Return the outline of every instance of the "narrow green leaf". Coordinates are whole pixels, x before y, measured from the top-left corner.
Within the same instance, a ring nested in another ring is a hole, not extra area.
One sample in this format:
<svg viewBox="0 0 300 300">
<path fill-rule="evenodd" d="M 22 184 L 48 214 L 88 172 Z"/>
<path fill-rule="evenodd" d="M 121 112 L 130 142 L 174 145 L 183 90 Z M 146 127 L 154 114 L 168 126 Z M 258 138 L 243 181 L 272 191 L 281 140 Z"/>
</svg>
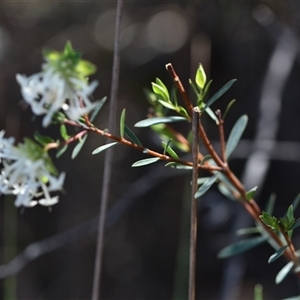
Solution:
<svg viewBox="0 0 300 300">
<path fill-rule="evenodd" d="M 90 121 L 93 122 L 101 109 L 106 101 L 107 97 L 105 97 L 100 100 L 99 101 L 97 105 L 93 111 L 90 118 Z"/>
<path fill-rule="evenodd" d="M 143 120 L 142 120 L 138 122 L 133 126 L 138 127 L 147 127 L 158 124 L 165 123 L 171 123 L 178 122 L 187 121 L 186 118 L 179 116 L 170 116 L 168 117 L 156 117 Z"/>
<path fill-rule="evenodd" d="M 260 232 L 258 228 L 256 227 L 252 227 L 250 228 L 243 228 L 236 231 L 236 235 L 238 236 L 251 234 L 255 233 L 259 233 Z"/>
<path fill-rule="evenodd" d="M 176 111 L 187 120 L 191 119 L 190 118 L 190 117 L 185 108 L 181 106 L 177 106 Z"/>
<path fill-rule="evenodd" d="M 200 185 L 202 184 L 210 178 L 211 177 L 201 177 L 197 179 L 197 184 Z"/>
<path fill-rule="evenodd" d="M 153 158 L 149 158 L 140 160 L 135 162 L 135 163 L 132 164 L 132 167 L 138 167 L 151 164 L 157 162 L 159 159 L 160 161 L 160 158 L 154 157 Z"/>
<path fill-rule="evenodd" d="M 263 286 L 260 284 L 256 284 L 254 288 L 254 300 L 263 300 Z"/>
<path fill-rule="evenodd" d="M 300 226 L 300 219 L 297 219 L 293 224 L 291 228 L 291 230 L 293 230 L 298 227 Z"/>
<path fill-rule="evenodd" d="M 63 124 L 61 124 L 60 129 L 60 133 L 62 137 L 65 141 L 69 139 L 70 137 L 67 132 L 67 129 L 65 125 Z"/>
<path fill-rule="evenodd" d="M 163 100 L 167 102 L 170 102 L 170 99 L 169 94 L 166 88 L 163 87 L 156 83 L 152 82 L 152 89 L 155 94 Z"/>
<path fill-rule="evenodd" d="M 246 196 L 247 200 L 249 200 L 253 199 L 255 193 L 258 187 L 256 186 L 254 187 L 248 191 L 246 192 Z"/>
<path fill-rule="evenodd" d="M 170 100 L 170 98 L 168 90 L 164 83 L 158 78 L 155 79 L 156 84 L 157 84 L 163 89 L 165 94 L 166 94 L 168 100 Z"/>
<path fill-rule="evenodd" d="M 255 237 L 240 241 L 226 247 L 219 252 L 218 255 L 219 258 L 225 258 L 229 257 L 242 253 L 251 249 L 261 244 L 267 240 L 267 237 L 259 236 L 257 237 Z"/>
<path fill-rule="evenodd" d="M 236 80 L 237 79 L 233 79 L 231 80 L 226 84 L 217 92 L 208 100 L 204 108 L 204 110 L 208 107 L 209 107 L 218 99 L 231 87 Z"/>
<path fill-rule="evenodd" d="M 173 158 L 179 160 L 179 157 L 175 151 L 170 147 L 169 143 L 164 143 L 166 142 L 162 141 L 162 146 L 167 153 Z"/>
<path fill-rule="evenodd" d="M 206 81 L 206 75 L 203 67 L 200 63 L 196 73 L 195 80 L 196 83 L 199 89 L 202 90 L 204 88 Z"/>
<path fill-rule="evenodd" d="M 277 250 L 274 254 L 269 257 L 268 263 L 270 263 L 274 261 L 280 257 L 281 255 L 282 257 L 282 255 L 287 248 L 288 246 L 286 245 Z"/>
<path fill-rule="evenodd" d="M 191 86 L 194 92 L 197 97 L 199 104 L 198 102 L 198 106 L 202 100 L 202 96 L 199 92 L 195 83 L 190 79 L 189 78 L 189 83 Z"/>
<path fill-rule="evenodd" d="M 160 100 L 157 101 L 165 107 L 169 109 L 177 111 L 176 110 L 176 106 L 174 104 L 167 102 L 163 100 L 158 99 Z"/>
<path fill-rule="evenodd" d="M 96 71 L 97 67 L 92 63 L 86 60 L 81 59 L 77 64 L 76 67 L 76 71 L 80 73 L 82 76 L 87 77 L 96 73 Z"/>
<path fill-rule="evenodd" d="M 206 85 L 202 94 L 203 100 L 209 90 L 210 87 L 212 83 L 212 80 L 210 80 Z M 198 105 L 200 104 L 198 103 L 197 103 Z"/>
<path fill-rule="evenodd" d="M 45 146 L 50 143 L 56 142 L 54 140 L 54 139 L 48 136 L 42 135 L 36 132 L 34 135 L 34 140 L 38 142 L 38 143 L 44 147 Z"/>
<path fill-rule="evenodd" d="M 212 111 L 210 107 L 207 107 L 205 110 L 205 111 L 210 117 L 218 126 L 219 122 L 219 121 L 217 117 L 213 111 Z"/>
<path fill-rule="evenodd" d="M 290 205 L 287 211 L 286 215 L 289 221 L 294 220 L 294 212 L 293 207 L 294 206 Z"/>
<path fill-rule="evenodd" d="M 65 145 L 58 150 L 56 154 L 57 159 L 58 158 L 67 150 L 68 146 L 67 144 Z"/>
<path fill-rule="evenodd" d="M 224 196 L 233 201 L 236 201 L 236 199 L 233 195 L 233 194 L 230 190 L 223 182 L 219 182 L 218 187 L 219 190 Z"/>
<path fill-rule="evenodd" d="M 272 193 L 269 198 L 266 206 L 266 210 L 265 210 L 268 214 L 272 215 L 273 213 L 275 203 L 276 199 L 276 195 L 273 193 Z"/>
<path fill-rule="evenodd" d="M 223 120 L 224 120 L 231 108 L 236 101 L 236 99 L 232 99 L 234 100 L 231 100 L 227 106 L 223 115 Z"/>
<path fill-rule="evenodd" d="M 87 135 L 86 135 L 82 138 L 81 139 L 74 148 L 71 156 L 72 159 L 75 159 L 77 155 L 78 155 L 82 148 L 87 138 Z"/>
<path fill-rule="evenodd" d="M 209 189 L 217 179 L 217 176 L 215 175 L 213 175 L 202 184 L 194 196 L 196 198 L 198 198 L 208 191 Z"/>
<path fill-rule="evenodd" d="M 93 149 L 92 155 L 98 154 L 99 153 L 111 147 L 115 146 L 118 142 L 114 142 L 110 143 L 103 145 L 99 147 L 94 150 Z"/>
<path fill-rule="evenodd" d="M 179 169 L 185 169 L 190 170 L 194 168 L 191 166 L 182 165 L 182 164 L 175 162 L 170 162 L 168 163 L 164 166 L 168 166 L 172 168 Z"/>
<path fill-rule="evenodd" d="M 292 297 L 281 299 L 284 300 L 300 300 L 300 296 L 292 296 Z"/>
<path fill-rule="evenodd" d="M 275 280 L 276 284 L 278 284 L 282 282 L 285 278 L 291 271 L 294 266 L 294 262 L 290 262 L 288 263 L 281 269 L 277 275 Z"/>
<path fill-rule="evenodd" d="M 124 138 L 125 122 L 125 118 L 126 110 L 125 107 L 122 111 L 120 119 L 120 134 L 121 138 Z"/>
<path fill-rule="evenodd" d="M 273 227 L 274 227 L 277 222 L 277 219 L 271 215 L 264 211 L 263 210 L 262 215 L 259 216 L 260 218 L 265 224 L 266 225 L 274 229 Z"/>
<path fill-rule="evenodd" d="M 240 117 L 235 124 L 232 129 L 229 136 L 226 147 L 226 155 L 228 159 L 229 157 L 235 149 L 238 144 L 245 129 L 248 121 L 248 119 L 247 115 L 244 115 Z"/>
<path fill-rule="evenodd" d="M 298 194 L 293 201 L 292 204 L 294 211 L 296 210 L 300 202 L 300 194 Z"/>
<path fill-rule="evenodd" d="M 134 143 L 141 147 L 143 147 L 141 143 L 135 134 L 125 125 L 124 130 L 125 133 L 128 138 Z"/>
</svg>

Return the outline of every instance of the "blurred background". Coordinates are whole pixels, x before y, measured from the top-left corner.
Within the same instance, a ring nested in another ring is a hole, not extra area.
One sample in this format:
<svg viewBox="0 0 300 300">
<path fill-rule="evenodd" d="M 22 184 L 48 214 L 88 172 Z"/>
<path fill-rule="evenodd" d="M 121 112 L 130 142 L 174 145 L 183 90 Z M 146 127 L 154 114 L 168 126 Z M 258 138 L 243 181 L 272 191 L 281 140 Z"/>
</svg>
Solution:
<svg viewBox="0 0 300 300">
<path fill-rule="evenodd" d="M 147 117 L 148 104 L 144 92 L 158 76 L 171 88 L 172 81 L 164 66 L 171 62 L 188 90 L 188 79 L 193 78 L 199 63 L 203 64 L 209 78 L 213 79 L 211 95 L 233 78 L 239 79 L 214 107 L 224 109 L 230 100 L 238 99 L 225 123 L 226 136 L 240 115 L 248 114 L 249 122 L 242 141 L 231 160 L 231 167 L 248 189 L 258 185 L 257 200 L 263 209 L 271 193 L 277 194 L 275 215 L 282 216 L 300 190 L 299 186 L 300 170 L 300 108 L 299 61 L 300 3 L 296 1 L 134 1 L 124 1 L 123 31 L 120 84 L 118 99 L 118 115 L 126 107 L 126 122 L 148 148 L 160 151 L 160 141 L 154 133 L 147 129 L 133 128 L 134 123 Z M 132 163 L 146 157 L 142 153 L 120 146 L 115 148 L 113 172 L 105 238 L 103 274 L 101 285 L 101 299 L 187 299 L 189 220 L 189 187 L 191 176 L 190 172 L 170 169 L 159 163 L 141 168 L 131 168 Z M 0 291 L 2 299 L 89 299 L 91 295 L 96 243 L 96 227 L 100 201 L 104 155 L 91 156 L 91 151 L 104 143 L 104 138 L 90 135 L 84 148 L 75 161 L 71 159 L 71 149 L 55 162 L 59 170 L 66 172 L 65 192 L 60 196 L 60 202 L 49 212 L 47 208 L 39 207 L 19 211 L 13 205 L 13 199 L 5 198 L 0 204 L 1 235 L 0 254 L 1 259 L 0 274 L 2 278 Z M 39 1 L 0 1 L 0 128 L 19 140 L 36 132 L 58 136 L 58 127 L 45 128 L 40 127 L 41 118 L 33 118 L 32 112 L 21 105 L 21 93 L 15 78 L 16 73 L 30 75 L 40 71 L 42 60 L 41 51 L 46 47 L 62 51 L 65 42 L 71 40 L 74 48 L 81 51 L 84 57 L 97 65 L 97 73 L 91 78 L 100 81 L 94 96 L 98 100 L 110 94 L 116 1 Z M 223 260 L 217 258 L 218 251 L 236 240 L 236 229 L 254 226 L 253 222 L 238 204 L 225 198 L 213 188 L 199 201 L 199 220 L 197 274 L 197 299 L 253 299 L 253 288 L 258 283 L 264 286 L 264 299 L 281 299 L 299 294 L 295 275 L 291 275 L 279 285 L 275 285 L 275 275 L 286 262 L 280 259 L 270 265 L 266 262 L 273 251 L 267 244 L 231 259 Z M 96 119 L 96 125 L 101 128 L 107 127 L 108 103 Z M 210 137 L 217 146 L 218 133 L 212 121 L 206 120 L 206 126 Z M 294 244 L 299 247 L 297 236 Z"/>
</svg>

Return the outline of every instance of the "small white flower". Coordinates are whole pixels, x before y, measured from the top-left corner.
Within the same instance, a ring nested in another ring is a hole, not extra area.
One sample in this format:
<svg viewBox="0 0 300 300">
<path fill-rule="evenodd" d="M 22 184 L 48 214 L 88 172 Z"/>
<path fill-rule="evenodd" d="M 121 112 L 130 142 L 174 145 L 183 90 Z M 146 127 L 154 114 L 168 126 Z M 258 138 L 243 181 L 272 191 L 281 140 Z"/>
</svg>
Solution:
<svg viewBox="0 0 300 300">
<path fill-rule="evenodd" d="M 95 80 L 89 85 L 86 77 L 94 72 L 94 68 L 92 64 L 86 61 L 80 59 L 78 52 L 74 51 L 70 43 L 67 43 L 63 52 L 59 52 L 53 51 L 45 55 L 46 62 L 42 65 L 42 72 L 27 77 L 23 75 L 17 74 L 16 78 L 21 87 L 21 92 L 24 99 L 31 107 L 34 114 L 39 115 L 45 115 L 43 122 L 44 127 L 48 126 L 51 122 L 53 115 L 62 109 L 64 110 L 67 117 L 71 120 L 76 121 L 84 115 L 89 113 L 96 107 L 97 103 L 92 103 L 89 98 L 98 84 Z"/>
<path fill-rule="evenodd" d="M 39 203 L 40 204 L 46 206 L 55 205 L 58 201 L 58 196 L 52 197 L 50 196 L 50 192 L 62 190 L 65 174 L 61 173 L 58 177 L 53 174 L 54 167 L 50 158 L 47 153 L 43 151 L 41 147 L 32 141 L 27 139 L 24 143 L 14 147 L 11 139 L 4 138 L 4 131 L 0 131 L 0 154 L 2 169 L 0 175 L 0 194 L 9 194 L 16 195 L 15 206 L 19 207 L 20 206 L 32 207 Z"/>
<path fill-rule="evenodd" d="M 93 110 L 97 104 L 97 102 L 93 103 L 90 102 L 89 97 L 97 86 L 97 82 L 92 82 L 90 85 L 84 81 L 74 78 L 65 78 L 60 74 L 50 68 L 44 73 L 38 73 L 28 77 L 18 74 L 17 73 L 16 78 L 21 87 L 22 95 L 24 99 L 31 107 L 34 114 L 39 115 L 45 115 L 43 122 L 43 126 L 46 127 L 50 124 L 54 113 L 58 112 L 60 109 L 64 108 L 67 116 L 70 120 L 77 121 L 82 116 Z"/>
</svg>

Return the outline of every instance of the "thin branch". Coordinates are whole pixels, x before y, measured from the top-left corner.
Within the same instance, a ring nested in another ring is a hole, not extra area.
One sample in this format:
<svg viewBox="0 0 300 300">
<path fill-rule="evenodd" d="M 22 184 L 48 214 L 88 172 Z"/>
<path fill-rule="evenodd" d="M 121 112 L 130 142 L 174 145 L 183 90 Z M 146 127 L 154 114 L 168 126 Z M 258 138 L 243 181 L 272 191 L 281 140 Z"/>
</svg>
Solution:
<svg viewBox="0 0 300 300">
<path fill-rule="evenodd" d="M 107 150 L 105 154 L 104 165 L 103 179 L 101 195 L 101 201 L 99 217 L 97 244 L 93 282 L 92 297 L 93 300 L 99 299 L 100 291 L 101 272 L 104 243 L 104 234 L 106 214 L 107 206 L 109 195 L 109 187 L 111 178 L 112 162 L 113 152 L 113 148 Z M 117 0 L 115 28 L 114 51 L 113 65 L 112 82 L 110 98 L 109 119 L 109 129 L 113 132 L 114 128 L 114 124 L 116 117 L 116 102 L 119 83 L 120 56 L 121 34 L 121 28 L 123 9 L 123 0 Z"/>
<path fill-rule="evenodd" d="M 200 111 L 196 106 L 193 110 L 192 125 L 193 140 L 192 149 L 193 162 L 192 183 L 191 208 L 190 233 L 190 249 L 189 272 L 189 300 L 196 300 L 196 255 L 197 233 L 197 200 L 194 195 L 197 191 L 198 167 L 198 159 L 199 139 L 198 134 Z"/>
<path fill-rule="evenodd" d="M 173 80 L 175 85 L 179 91 L 184 101 L 186 107 L 191 117 L 193 114 L 193 106 L 182 84 L 171 63 L 166 64 L 166 68 L 169 72 Z"/>
<path fill-rule="evenodd" d="M 227 159 L 226 158 L 226 152 L 225 150 L 226 146 L 224 132 L 224 120 L 222 116 L 221 110 L 218 109 L 216 112 L 216 114 L 218 118 L 219 122 L 218 125 L 219 133 L 220 143 L 221 153 L 221 157 L 224 163 L 225 163 Z"/>
</svg>

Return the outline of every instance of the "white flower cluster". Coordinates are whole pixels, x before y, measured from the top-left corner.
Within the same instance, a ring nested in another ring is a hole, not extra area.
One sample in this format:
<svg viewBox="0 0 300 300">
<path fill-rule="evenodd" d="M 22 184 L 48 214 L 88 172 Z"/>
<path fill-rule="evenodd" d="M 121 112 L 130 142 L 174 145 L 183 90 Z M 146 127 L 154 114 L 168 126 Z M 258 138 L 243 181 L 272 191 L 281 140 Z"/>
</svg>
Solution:
<svg viewBox="0 0 300 300">
<path fill-rule="evenodd" d="M 50 206 L 56 204 L 58 201 L 58 196 L 51 197 L 50 192 L 58 191 L 62 189 L 63 182 L 66 174 L 62 173 L 58 178 L 49 171 L 52 162 L 50 158 L 46 152 L 42 152 L 40 146 L 30 140 L 25 141 L 24 143 L 17 146 L 13 146 L 14 140 L 11 138 L 4 138 L 5 131 L 0 131 L 0 164 L 1 168 L 0 179 L 0 194 L 9 194 L 16 195 L 15 206 L 20 207 L 18 206 L 32 207 L 38 204 L 45 206 Z"/>
<path fill-rule="evenodd" d="M 43 126 L 46 127 L 50 124 L 54 113 L 58 112 L 62 108 L 70 120 L 77 121 L 82 116 L 93 110 L 97 104 L 97 102 L 91 103 L 89 98 L 98 84 L 95 80 L 90 85 L 84 80 L 71 76 L 67 77 L 63 74 L 53 67 L 46 64 L 44 68 L 45 72 L 38 73 L 27 77 L 23 75 L 17 74 L 16 78 L 21 87 L 22 95 L 24 99 L 31 107 L 34 114 L 39 115 L 46 115 L 43 119 Z"/>
</svg>

